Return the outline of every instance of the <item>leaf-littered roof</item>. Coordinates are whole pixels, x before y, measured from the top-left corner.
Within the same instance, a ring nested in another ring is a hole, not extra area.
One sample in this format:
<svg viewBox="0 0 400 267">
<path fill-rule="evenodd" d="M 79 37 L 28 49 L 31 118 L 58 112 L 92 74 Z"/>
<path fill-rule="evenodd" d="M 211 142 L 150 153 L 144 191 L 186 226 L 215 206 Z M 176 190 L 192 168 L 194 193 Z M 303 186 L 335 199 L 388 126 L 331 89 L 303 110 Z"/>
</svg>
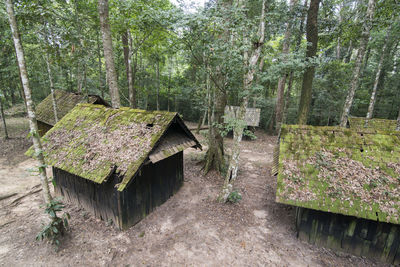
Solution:
<svg viewBox="0 0 400 267">
<path fill-rule="evenodd" d="M 55 93 L 54 93 L 57 106 L 57 115 L 59 120 L 63 117 L 79 103 L 102 103 L 107 106 L 109 105 L 102 99 L 98 96 L 90 95 L 86 98 L 83 94 L 78 94 L 60 90 L 55 90 Z M 55 121 L 51 94 L 50 94 L 36 106 L 36 116 L 37 120 L 53 126 L 55 125 Z"/>
<path fill-rule="evenodd" d="M 382 131 L 367 129 L 361 131 L 335 127 L 321 127 L 290 125 L 283 125 L 280 139 L 276 202 L 328 212 L 337 213 L 378 221 L 383 221 L 398 224 L 400 223 L 400 132 Z"/>
<path fill-rule="evenodd" d="M 357 130 L 361 130 L 365 128 L 371 128 L 376 130 L 389 131 L 395 131 L 397 125 L 397 121 L 395 120 L 382 119 L 376 118 L 367 120 L 365 117 L 349 117 L 348 119 L 350 128 L 353 129 Z"/>
<path fill-rule="evenodd" d="M 123 180 L 116 186 L 121 192 L 132 179 L 148 157 L 172 122 L 177 122 L 192 140 L 196 141 L 195 147 L 202 147 L 186 127 L 177 113 L 161 111 L 147 111 L 122 107 L 118 109 L 107 108 L 101 105 L 85 104 L 79 104 L 60 120 L 43 138 L 43 146 L 46 163 L 73 174 L 98 183 L 102 183 L 116 171 Z M 27 154 L 33 154 L 31 149 Z"/>
</svg>

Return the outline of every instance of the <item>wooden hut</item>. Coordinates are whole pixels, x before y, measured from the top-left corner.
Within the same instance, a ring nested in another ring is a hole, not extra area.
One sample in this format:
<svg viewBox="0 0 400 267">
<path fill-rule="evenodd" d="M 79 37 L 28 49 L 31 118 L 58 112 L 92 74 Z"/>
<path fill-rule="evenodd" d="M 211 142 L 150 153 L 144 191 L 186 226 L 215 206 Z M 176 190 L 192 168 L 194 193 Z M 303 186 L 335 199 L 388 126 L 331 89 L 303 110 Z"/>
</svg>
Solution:
<svg viewBox="0 0 400 267">
<path fill-rule="evenodd" d="M 47 164 L 52 166 L 56 193 L 62 196 L 68 201 L 81 206 L 103 220 L 112 221 L 119 229 L 125 229 L 137 223 L 155 208 L 163 203 L 179 189 L 183 183 L 183 150 L 190 147 L 201 148 L 200 144 L 187 128 L 177 113 L 160 111 L 148 111 L 126 108 L 112 109 L 100 105 L 84 104 L 78 104 L 51 129 L 46 134 L 44 140 L 45 159 Z"/>
<path fill-rule="evenodd" d="M 93 95 L 86 96 L 82 94 L 75 93 L 59 90 L 55 90 L 55 98 L 57 106 L 57 115 L 59 120 L 63 117 L 79 103 L 85 103 L 98 104 L 106 106 L 109 106 L 109 104 L 99 96 Z M 38 126 L 40 136 L 42 136 L 56 124 L 54 113 L 51 93 L 41 102 L 37 105 L 36 110 L 36 115 Z"/>
<path fill-rule="evenodd" d="M 335 127 L 289 126 L 283 125 L 280 137 L 276 201 L 297 207 L 296 224 L 299 238 L 308 242 L 361 256 L 371 257 L 377 260 L 395 264 L 400 264 L 400 132 L 378 131 L 370 128 L 356 131 Z"/>
<path fill-rule="evenodd" d="M 348 118 L 349 128 L 357 130 L 365 128 L 372 128 L 377 130 L 390 131 L 394 131 L 396 130 L 397 122 L 396 120 L 392 120 L 375 118 L 367 120 L 366 118 L 362 117 L 350 117 Z"/>
</svg>

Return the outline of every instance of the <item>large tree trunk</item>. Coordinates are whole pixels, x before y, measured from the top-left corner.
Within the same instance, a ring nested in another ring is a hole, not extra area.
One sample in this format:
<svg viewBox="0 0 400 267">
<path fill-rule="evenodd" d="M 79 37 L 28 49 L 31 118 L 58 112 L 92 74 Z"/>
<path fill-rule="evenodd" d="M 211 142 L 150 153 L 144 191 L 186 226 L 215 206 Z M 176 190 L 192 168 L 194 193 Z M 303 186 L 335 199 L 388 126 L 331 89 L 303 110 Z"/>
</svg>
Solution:
<svg viewBox="0 0 400 267">
<path fill-rule="evenodd" d="M 278 83 L 277 94 L 277 102 L 275 108 L 275 119 L 276 127 L 275 132 L 279 132 L 281 125 L 283 116 L 284 104 L 284 96 L 286 80 L 288 76 L 287 72 L 279 79 Z M 285 33 L 283 42 L 282 53 L 285 58 L 284 58 L 282 63 L 284 63 L 288 60 L 286 58 L 289 53 L 290 47 L 290 41 L 292 28 L 293 14 L 293 9 L 297 2 L 297 0 L 290 0 L 290 11 L 289 9 L 290 15 L 289 20 L 288 20 Z"/>
<path fill-rule="evenodd" d="M 222 125 L 224 121 L 223 117 L 224 115 L 224 110 L 227 102 L 227 98 L 225 90 L 221 90 L 218 86 L 213 88 L 215 97 L 208 99 L 208 120 L 209 124 L 208 139 L 208 149 L 206 154 L 204 171 L 207 173 L 212 169 L 216 170 L 220 174 L 224 165 L 224 149 L 223 138 L 221 134 L 220 129 L 215 125 Z M 213 103 L 213 98 L 214 100 L 214 106 Z"/>
<path fill-rule="evenodd" d="M 376 95 L 380 78 L 382 70 L 384 59 L 386 55 L 386 51 L 388 46 L 390 33 L 392 28 L 392 24 L 390 24 L 385 37 L 384 41 L 384 45 L 382 49 L 381 56 L 378 65 L 374 83 L 372 92 L 369 105 L 365 123 L 365 127 L 369 126 L 368 125 L 368 120 L 372 118 L 375 104 L 376 100 Z"/>
<path fill-rule="evenodd" d="M 5 139 L 9 139 L 9 135 L 8 134 L 6 122 L 4 112 L 2 100 L 1 96 L 0 98 L 0 116 L 1 116 L 4 128 Z"/>
<path fill-rule="evenodd" d="M 375 0 L 369 0 L 368 5 L 366 16 L 363 25 L 363 29 L 361 38 L 360 42 L 360 46 L 358 51 L 354 69 L 353 73 L 353 77 L 350 86 L 344 105 L 341 117 L 340 124 L 341 127 L 346 127 L 348 119 L 349 112 L 352 105 L 356 89 L 358 88 L 359 83 L 360 73 L 361 67 L 365 52 L 367 46 L 371 28 L 372 28 L 372 20 L 374 15 L 375 5 Z"/>
<path fill-rule="evenodd" d="M 20 38 L 12 4 L 12 0 L 6 0 L 6 7 L 13 38 L 17 59 L 24 92 L 26 99 L 26 105 L 28 114 L 30 129 L 30 134 L 31 134 L 36 157 L 38 162 L 39 168 L 39 174 L 43 191 L 44 200 L 46 204 L 51 202 L 52 198 L 49 188 L 48 181 L 46 173 L 46 167 L 44 159 L 41 141 L 39 137 L 34 105 L 31 96 L 31 90 L 29 84 L 28 75 L 25 62 L 24 54 Z"/>
<path fill-rule="evenodd" d="M 306 28 L 307 42 L 312 44 L 307 46 L 306 58 L 309 59 L 315 56 L 317 51 L 318 35 L 318 13 L 320 0 L 310 0 L 310 6 L 308 10 Z M 310 107 L 312 95 L 312 85 L 314 77 L 315 71 L 315 66 L 308 66 L 303 76 L 302 86 L 298 114 L 298 124 L 302 125 L 306 124 Z"/>
<path fill-rule="evenodd" d="M 257 69 L 257 64 L 261 55 L 262 47 L 264 43 L 265 33 L 265 10 L 266 0 L 263 0 L 258 33 L 259 39 L 253 43 L 251 52 L 248 58 L 249 51 L 244 51 L 244 64 L 246 71 L 243 81 L 243 91 L 245 94 L 241 102 L 237 116 L 238 123 L 234 126 L 233 133 L 233 142 L 232 153 L 221 193 L 218 199 L 222 202 L 226 202 L 230 194 L 233 190 L 233 185 L 237 177 L 240 155 L 240 143 L 242 139 L 244 128 L 246 127 L 245 116 L 251 89 L 255 73 Z"/>
<path fill-rule="evenodd" d="M 46 61 L 48 74 L 50 86 L 52 103 L 53 111 L 54 116 L 56 124 L 58 122 L 57 105 L 55 97 L 55 93 L 53 81 L 52 75 L 50 62 L 49 61 L 49 57 L 47 53 L 46 56 Z"/>
<path fill-rule="evenodd" d="M 120 108 L 120 100 L 118 88 L 117 77 L 114 60 L 114 57 L 112 47 L 112 40 L 110 27 L 109 23 L 109 19 L 108 0 L 98 0 L 98 10 L 100 19 L 100 23 L 102 34 L 104 55 L 105 59 L 106 67 L 107 79 L 109 87 L 111 102 L 113 108 Z"/>
</svg>

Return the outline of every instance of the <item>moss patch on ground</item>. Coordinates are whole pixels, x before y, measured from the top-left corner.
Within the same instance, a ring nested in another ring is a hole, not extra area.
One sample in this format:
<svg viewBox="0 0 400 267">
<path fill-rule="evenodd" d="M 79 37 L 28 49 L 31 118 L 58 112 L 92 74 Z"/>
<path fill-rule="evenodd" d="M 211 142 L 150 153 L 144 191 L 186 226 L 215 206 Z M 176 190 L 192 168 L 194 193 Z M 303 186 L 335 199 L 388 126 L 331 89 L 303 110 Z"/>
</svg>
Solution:
<svg viewBox="0 0 400 267">
<path fill-rule="evenodd" d="M 399 224 L 400 217 L 400 132 L 378 131 L 374 129 L 354 130 L 335 127 L 321 127 L 290 125 L 283 125 L 281 135 L 279 153 L 279 169 L 276 198 L 277 202 L 313 209 Z"/>
</svg>

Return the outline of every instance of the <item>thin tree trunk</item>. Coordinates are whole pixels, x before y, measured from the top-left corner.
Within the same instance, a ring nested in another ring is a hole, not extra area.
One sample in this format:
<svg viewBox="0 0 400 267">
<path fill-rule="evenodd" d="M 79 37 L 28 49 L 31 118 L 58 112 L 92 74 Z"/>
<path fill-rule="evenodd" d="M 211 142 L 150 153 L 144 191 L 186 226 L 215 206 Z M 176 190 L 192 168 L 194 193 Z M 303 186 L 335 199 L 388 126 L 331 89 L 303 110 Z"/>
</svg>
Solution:
<svg viewBox="0 0 400 267">
<path fill-rule="evenodd" d="M 45 57 L 46 61 L 48 74 L 50 86 L 52 103 L 54 117 L 56 124 L 58 121 L 57 106 L 57 102 L 56 102 L 54 86 L 52 77 L 51 66 L 49 61 L 49 57 L 47 53 Z"/>
<path fill-rule="evenodd" d="M 378 65 L 374 83 L 372 92 L 369 105 L 365 123 L 365 127 L 369 126 L 368 125 L 368 121 L 372 118 L 374 110 L 374 108 L 376 100 L 376 95 L 378 87 L 379 81 L 381 75 L 384 59 L 386 55 L 386 51 L 388 46 L 390 33 L 392 28 L 392 24 L 390 24 L 385 37 L 384 41 L 384 45 L 382 49 L 381 56 Z"/>
<path fill-rule="evenodd" d="M 101 52 L 99 36 L 100 32 L 98 35 L 97 33 L 97 52 L 98 60 L 99 84 L 99 89 L 101 93 L 101 97 L 104 98 L 104 88 L 102 76 L 102 67 L 101 56 Z"/>
<path fill-rule="evenodd" d="M 279 79 L 278 83 L 277 94 L 277 102 L 275 108 L 275 113 L 276 119 L 275 117 L 276 127 L 276 132 L 279 132 L 281 126 L 283 114 L 284 104 L 284 96 L 286 80 L 288 76 L 287 72 Z M 287 24 L 283 44 L 282 53 L 285 58 L 284 58 L 283 62 L 284 64 L 287 60 L 286 58 L 289 53 L 290 47 L 290 42 L 292 27 L 292 23 L 293 19 L 292 17 L 294 6 L 296 5 L 297 1 L 298 0 L 290 0 L 290 13 L 291 15 Z"/>
<path fill-rule="evenodd" d="M 399 110 L 397 120 L 397 122 L 396 131 L 400 131 L 400 108 Z"/>
<path fill-rule="evenodd" d="M 105 59 L 106 67 L 107 79 L 109 87 L 111 102 L 113 108 L 120 108 L 120 98 L 118 88 L 118 83 L 113 54 L 111 32 L 109 23 L 109 19 L 108 0 L 98 0 L 98 10 L 100 19 L 100 23 L 102 34 L 104 55 Z"/>
<path fill-rule="evenodd" d="M 259 38 L 254 44 L 249 58 L 248 55 L 248 51 L 244 51 L 244 58 L 245 60 L 244 65 L 248 67 L 248 69 L 243 80 L 243 91 L 246 95 L 242 98 L 237 117 L 238 121 L 233 130 L 233 144 L 231 157 L 225 178 L 224 183 L 219 199 L 222 202 L 226 202 L 230 194 L 233 190 L 233 185 L 237 177 L 239 165 L 240 151 L 240 143 L 242 139 L 244 128 L 246 127 L 245 118 L 246 110 L 248 105 L 248 101 L 250 96 L 250 92 L 256 70 L 257 70 L 257 64 L 261 55 L 262 47 L 264 43 L 265 33 L 265 10 L 266 0 L 263 0 L 258 33 Z"/>
<path fill-rule="evenodd" d="M 346 55 L 346 57 L 344 59 L 344 63 L 348 63 L 350 62 L 353 50 L 353 44 L 352 40 L 350 40 L 348 49 Z"/>
<path fill-rule="evenodd" d="M 284 104 L 283 112 L 282 123 L 286 123 L 289 104 L 290 104 L 290 96 L 293 84 L 294 77 L 294 73 L 295 72 L 291 71 L 289 76 L 289 80 L 285 98 L 286 98 Z M 301 18 L 300 20 L 299 33 L 297 37 L 295 50 L 293 51 L 297 52 L 299 50 L 303 36 L 304 30 L 304 23 L 306 12 L 302 12 Z M 306 10 L 308 5 L 308 0 L 304 0 L 304 10 Z"/>
<path fill-rule="evenodd" d="M 129 101 L 131 109 L 136 107 L 135 91 L 133 78 L 132 61 L 132 40 L 131 35 L 129 30 L 123 33 L 122 38 L 122 39 L 124 55 L 124 60 L 126 69 L 126 73 L 128 86 Z"/>
<path fill-rule="evenodd" d="M 23 87 L 26 99 L 26 103 L 29 121 L 30 128 L 30 132 L 32 139 L 36 157 L 39 165 L 39 174 L 43 191 L 43 195 L 45 203 L 49 203 L 52 199 L 49 188 L 48 181 L 46 173 L 46 167 L 44 159 L 41 141 L 39 137 L 34 105 L 31 96 L 31 90 L 29 84 L 28 75 L 25 62 L 24 54 L 16 21 L 13 8 L 12 0 L 5 0 L 6 7 L 12 34 L 18 63 Z"/>
<path fill-rule="evenodd" d="M 2 100 L 0 97 L 0 113 L 2 120 L 4 128 L 5 139 L 9 139 L 9 135 L 8 134 L 6 122 L 4 112 Z"/>
<path fill-rule="evenodd" d="M 338 22 L 339 28 L 339 32 L 337 40 L 336 51 L 336 59 L 339 60 L 341 59 L 341 33 L 342 33 L 340 29 L 342 22 L 342 12 L 341 12 L 343 7 L 343 3 L 339 3 L 339 18 Z"/>
<path fill-rule="evenodd" d="M 372 20 L 374 15 L 375 5 L 375 0 L 369 0 L 368 7 L 365 20 L 363 24 L 363 30 L 360 42 L 360 46 L 358 51 L 355 65 L 353 73 L 353 77 L 350 86 L 344 105 L 341 117 L 340 124 L 341 127 L 346 127 L 348 119 L 349 112 L 353 102 L 354 96 L 359 84 L 360 73 L 361 67 L 365 52 L 367 46 L 371 28 L 372 28 Z"/>
<path fill-rule="evenodd" d="M 317 51 L 318 35 L 318 13 L 320 0 L 310 0 L 310 6 L 308 10 L 306 27 L 307 37 L 307 42 L 312 44 L 307 46 L 306 57 L 308 59 L 315 57 Z M 310 108 L 311 101 L 312 97 L 312 85 L 314 77 L 315 71 L 315 66 L 308 66 L 303 76 L 302 86 L 298 114 L 298 124 L 302 125 L 306 124 Z"/>
<path fill-rule="evenodd" d="M 160 110 L 159 96 L 160 92 L 160 72 L 159 67 L 160 69 L 159 63 L 160 65 L 159 60 L 157 60 L 156 67 L 156 71 L 157 87 L 156 104 L 157 111 Z"/>
</svg>

